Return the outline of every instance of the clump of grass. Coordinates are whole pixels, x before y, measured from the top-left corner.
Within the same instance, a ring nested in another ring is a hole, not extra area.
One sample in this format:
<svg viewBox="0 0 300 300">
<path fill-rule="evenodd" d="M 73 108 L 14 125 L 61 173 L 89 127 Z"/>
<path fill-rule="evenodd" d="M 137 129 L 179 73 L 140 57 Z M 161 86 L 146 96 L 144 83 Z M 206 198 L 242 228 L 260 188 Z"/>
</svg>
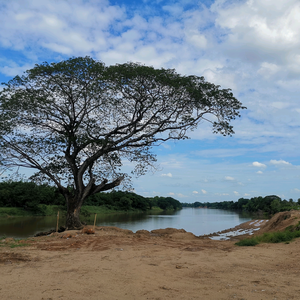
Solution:
<svg viewBox="0 0 300 300">
<path fill-rule="evenodd" d="M 244 239 L 236 243 L 235 244 L 235 245 L 242 246 L 254 246 L 260 243 L 259 242 L 256 238 L 246 238 L 248 239 Z"/>
<path fill-rule="evenodd" d="M 29 244 L 25 243 L 13 243 L 9 244 L 9 247 L 12 248 L 22 247 L 29 246 Z"/>
</svg>

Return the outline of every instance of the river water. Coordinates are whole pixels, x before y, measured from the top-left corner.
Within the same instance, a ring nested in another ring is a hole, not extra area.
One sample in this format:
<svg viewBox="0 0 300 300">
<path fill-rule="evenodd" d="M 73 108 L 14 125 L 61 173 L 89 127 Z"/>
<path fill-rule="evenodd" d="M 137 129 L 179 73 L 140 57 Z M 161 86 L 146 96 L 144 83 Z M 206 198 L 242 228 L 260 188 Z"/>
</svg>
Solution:
<svg viewBox="0 0 300 300">
<path fill-rule="evenodd" d="M 120 228 L 132 230 L 134 232 L 143 229 L 150 231 L 155 229 L 170 228 L 184 229 L 198 236 L 228 229 L 252 219 L 250 215 L 240 213 L 233 211 L 215 209 L 183 208 L 182 210 L 171 212 L 164 212 L 156 214 L 138 213 L 115 214 L 111 215 L 97 216 L 96 226 L 116 226 Z M 18 238 L 26 238 L 32 236 L 37 233 L 43 231 L 47 231 L 51 229 L 55 229 L 57 220 L 56 216 L 47 216 L 45 217 L 18 217 L 0 218 L 0 237 L 4 236 Z M 94 224 L 94 216 L 84 220 L 88 224 Z M 58 226 L 63 225 L 65 220 L 61 218 Z"/>
</svg>

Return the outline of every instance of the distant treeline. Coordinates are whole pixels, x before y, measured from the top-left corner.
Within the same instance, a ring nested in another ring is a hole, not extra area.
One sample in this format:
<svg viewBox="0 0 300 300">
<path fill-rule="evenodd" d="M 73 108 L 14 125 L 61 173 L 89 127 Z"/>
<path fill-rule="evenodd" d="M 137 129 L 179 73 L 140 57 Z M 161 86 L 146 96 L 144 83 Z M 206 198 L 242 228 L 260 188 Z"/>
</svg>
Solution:
<svg viewBox="0 0 300 300">
<path fill-rule="evenodd" d="M 265 213 L 272 214 L 282 211 L 285 211 L 293 209 L 298 209 L 300 204 L 300 199 L 296 202 L 293 201 L 293 199 L 283 200 L 279 197 L 275 195 L 270 195 L 263 197 L 254 197 L 250 199 L 240 198 L 237 202 L 231 201 L 216 202 L 212 203 L 207 202 L 203 203 L 199 202 L 189 203 L 182 203 L 182 207 L 203 207 L 219 209 L 232 210 L 238 210 L 250 212 L 258 212 L 260 211 Z"/>
<path fill-rule="evenodd" d="M 43 214 L 43 205 L 59 205 L 64 206 L 66 205 L 64 197 L 58 192 L 57 188 L 46 184 L 38 185 L 32 182 L 16 181 L 6 181 L 4 182 L 0 182 L 0 207 L 18 207 L 39 214 Z M 183 208 L 180 202 L 170 197 L 161 197 L 147 198 L 131 192 L 116 191 L 112 191 L 107 193 L 101 193 L 91 196 L 85 200 L 84 205 L 93 206 L 104 206 L 112 210 L 120 210 L 124 211 L 137 210 L 146 211 L 151 209 L 154 207 L 158 207 L 164 210 L 175 210 Z"/>
</svg>

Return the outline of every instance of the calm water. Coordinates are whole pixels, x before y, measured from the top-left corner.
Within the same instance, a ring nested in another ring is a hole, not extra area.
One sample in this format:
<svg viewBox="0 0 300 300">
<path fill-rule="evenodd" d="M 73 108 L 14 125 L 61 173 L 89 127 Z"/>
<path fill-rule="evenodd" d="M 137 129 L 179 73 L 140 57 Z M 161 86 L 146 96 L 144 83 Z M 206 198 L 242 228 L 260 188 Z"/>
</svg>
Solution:
<svg viewBox="0 0 300 300">
<path fill-rule="evenodd" d="M 183 229 L 196 235 L 203 235 L 231 228 L 237 225 L 252 219 L 251 215 L 240 214 L 236 212 L 214 209 L 206 209 L 184 208 L 180 211 L 148 215 L 144 213 L 138 214 L 120 214 L 97 217 L 96 225 L 101 226 L 116 226 L 120 228 L 129 229 L 135 232 L 142 229 L 150 231 L 156 229 L 172 227 L 171 228 Z M 45 231 L 56 228 L 56 216 L 50 217 L 20 217 L 0 218 L 0 236 L 23 238 L 31 236 L 41 231 Z M 94 216 L 84 221 L 88 224 L 94 224 Z M 59 226 L 64 224 L 65 220 L 61 218 Z"/>
</svg>

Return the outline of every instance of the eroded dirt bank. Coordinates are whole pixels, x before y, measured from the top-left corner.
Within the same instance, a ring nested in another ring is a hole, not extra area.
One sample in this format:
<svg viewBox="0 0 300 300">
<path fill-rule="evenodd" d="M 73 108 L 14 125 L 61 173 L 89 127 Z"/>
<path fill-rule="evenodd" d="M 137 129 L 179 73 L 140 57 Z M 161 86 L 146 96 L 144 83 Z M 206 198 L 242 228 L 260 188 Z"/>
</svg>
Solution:
<svg viewBox="0 0 300 300">
<path fill-rule="evenodd" d="M 221 241 L 212 240 L 206 237 L 197 237 L 182 230 L 168 229 L 149 232 L 145 231 L 134 233 L 114 227 L 96 227 L 95 234 L 85 234 L 75 231 L 64 232 L 45 237 L 33 238 L 26 242 L 30 246 L 13 248 L 7 247 L 14 242 L 9 239 L 0 243 L 0 299 L 46 299 L 162 299 L 299 299 L 300 291 L 300 238 L 288 244 L 263 244 L 252 247 L 238 247 L 233 244 L 240 237 L 232 236 L 231 240 Z M 278 230 L 299 222 L 300 218 L 299 212 L 279 213 L 268 222 L 260 222 L 260 230 L 255 230 L 254 234 L 267 231 Z M 240 228 L 258 228 L 258 220 L 242 224 Z"/>
</svg>

